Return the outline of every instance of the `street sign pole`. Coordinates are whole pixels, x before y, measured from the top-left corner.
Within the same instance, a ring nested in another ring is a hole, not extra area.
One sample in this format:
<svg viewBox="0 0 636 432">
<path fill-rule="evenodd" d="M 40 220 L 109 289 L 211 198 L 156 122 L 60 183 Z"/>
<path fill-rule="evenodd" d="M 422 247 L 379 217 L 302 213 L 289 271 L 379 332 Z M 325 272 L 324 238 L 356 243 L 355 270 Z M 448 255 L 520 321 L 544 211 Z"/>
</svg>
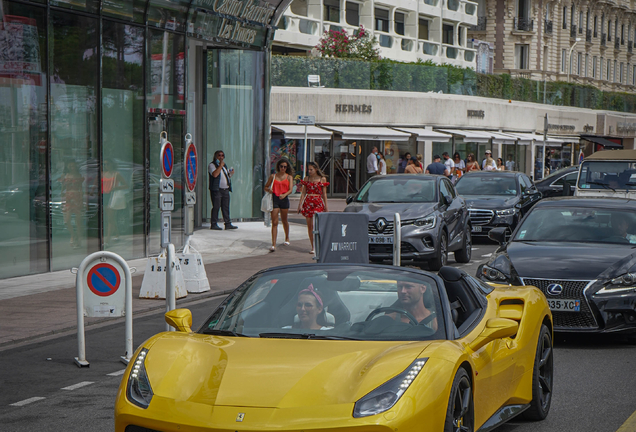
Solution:
<svg viewBox="0 0 636 432">
<path fill-rule="evenodd" d="M 308 125 L 315 125 L 315 116 L 299 115 L 297 119 L 297 125 L 305 125 L 304 141 L 303 164 L 303 180 L 306 176 L 307 169 L 308 137 Z"/>
</svg>

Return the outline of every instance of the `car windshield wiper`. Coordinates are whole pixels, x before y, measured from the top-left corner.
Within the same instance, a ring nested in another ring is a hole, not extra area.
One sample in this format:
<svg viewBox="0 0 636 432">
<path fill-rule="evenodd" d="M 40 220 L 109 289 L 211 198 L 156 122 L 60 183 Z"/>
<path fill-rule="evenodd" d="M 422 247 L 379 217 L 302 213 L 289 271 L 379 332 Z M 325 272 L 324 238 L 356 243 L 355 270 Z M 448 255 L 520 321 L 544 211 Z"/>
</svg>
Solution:
<svg viewBox="0 0 636 432">
<path fill-rule="evenodd" d="M 208 334 L 220 336 L 224 336 L 243 337 L 251 337 L 240 333 L 238 333 L 232 330 L 216 329 L 206 329 L 201 333 L 206 334 Z"/>
<path fill-rule="evenodd" d="M 258 335 L 262 338 L 271 338 L 294 339 L 311 339 L 334 340 L 360 340 L 343 336 L 327 335 L 317 335 L 313 333 L 287 333 L 271 332 L 266 333 L 261 333 Z"/>
<path fill-rule="evenodd" d="M 606 188 L 606 189 L 610 189 L 614 192 L 616 192 L 616 190 L 615 189 L 611 187 L 607 184 L 601 182 L 595 181 L 591 181 L 587 184 L 600 185 Z"/>
</svg>

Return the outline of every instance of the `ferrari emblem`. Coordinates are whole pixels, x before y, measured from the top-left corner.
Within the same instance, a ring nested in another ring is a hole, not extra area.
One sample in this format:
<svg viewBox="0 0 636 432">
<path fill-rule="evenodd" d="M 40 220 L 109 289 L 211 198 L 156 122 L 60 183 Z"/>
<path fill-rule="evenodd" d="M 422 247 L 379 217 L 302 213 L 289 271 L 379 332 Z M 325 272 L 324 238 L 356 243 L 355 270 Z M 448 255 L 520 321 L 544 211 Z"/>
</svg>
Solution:
<svg viewBox="0 0 636 432">
<path fill-rule="evenodd" d="M 238 413 L 236 420 L 236 422 L 242 422 L 244 420 L 245 414 L 246 413 Z"/>
</svg>

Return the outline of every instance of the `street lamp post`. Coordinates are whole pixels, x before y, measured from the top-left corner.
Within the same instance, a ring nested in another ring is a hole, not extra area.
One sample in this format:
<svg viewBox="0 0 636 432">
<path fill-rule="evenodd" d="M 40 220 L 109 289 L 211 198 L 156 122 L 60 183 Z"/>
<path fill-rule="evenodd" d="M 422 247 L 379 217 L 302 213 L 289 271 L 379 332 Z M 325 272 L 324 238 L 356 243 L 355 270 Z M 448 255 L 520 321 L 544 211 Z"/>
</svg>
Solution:
<svg viewBox="0 0 636 432">
<path fill-rule="evenodd" d="M 568 66 L 567 81 L 569 84 L 570 80 L 570 75 L 572 66 L 571 61 L 571 57 L 573 49 L 574 49 L 578 42 L 579 42 L 583 39 L 577 37 L 575 40 L 575 42 L 572 46 L 569 51 L 568 58 Z"/>
</svg>

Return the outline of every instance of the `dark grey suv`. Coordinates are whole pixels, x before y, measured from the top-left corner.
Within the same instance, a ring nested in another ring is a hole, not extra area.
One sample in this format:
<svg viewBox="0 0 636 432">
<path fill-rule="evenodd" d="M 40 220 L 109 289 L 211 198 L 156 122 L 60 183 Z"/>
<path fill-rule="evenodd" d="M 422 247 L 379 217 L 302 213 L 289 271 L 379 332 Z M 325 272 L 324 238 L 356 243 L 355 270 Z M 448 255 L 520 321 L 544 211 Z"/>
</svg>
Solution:
<svg viewBox="0 0 636 432">
<path fill-rule="evenodd" d="M 392 259 L 393 251 L 394 214 L 399 213 L 401 221 L 401 259 L 411 261 L 417 264 L 427 263 L 430 270 L 437 270 L 446 264 L 448 252 L 454 252 L 456 261 L 463 263 L 470 262 L 472 245 L 470 223 L 468 210 L 464 199 L 459 196 L 451 182 L 443 176 L 431 175 L 423 175 L 395 174 L 397 175 L 375 176 L 363 185 L 357 195 L 347 198 L 347 205 L 344 212 L 363 212 L 369 215 L 369 256 L 371 261 L 378 262 Z"/>
</svg>

